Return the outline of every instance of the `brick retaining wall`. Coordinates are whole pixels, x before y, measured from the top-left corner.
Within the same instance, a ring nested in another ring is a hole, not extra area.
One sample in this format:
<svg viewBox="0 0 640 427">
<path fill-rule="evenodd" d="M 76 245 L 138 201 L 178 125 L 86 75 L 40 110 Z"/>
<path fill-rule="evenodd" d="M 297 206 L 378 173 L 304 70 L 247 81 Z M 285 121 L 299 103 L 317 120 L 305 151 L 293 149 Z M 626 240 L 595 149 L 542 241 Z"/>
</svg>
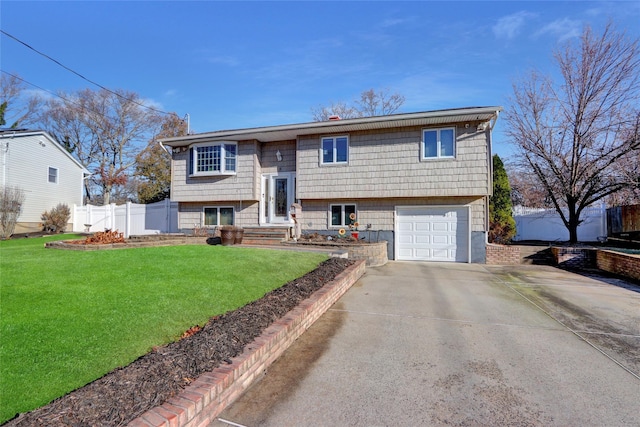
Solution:
<svg viewBox="0 0 640 427">
<path fill-rule="evenodd" d="M 230 365 L 221 366 L 209 373 L 204 374 L 191 384 L 178 396 L 171 399 L 164 404 L 148 411 L 130 423 L 130 427 L 206 427 L 230 404 L 240 396 L 255 380 L 263 375 L 265 370 L 305 331 L 327 310 L 361 277 L 365 270 L 365 260 L 360 260 L 340 274 L 330 283 L 326 285 L 266 329 L 263 334 L 246 347 L 243 353 L 233 359 Z"/>
<path fill-rule="evenodd" d="M 573 247 L 552 247 L 551 250 L 554 256 L 557 265 L 565 267 L 578 268 L 592 268 L 596 266 L 596 254 L 597 250 L 593 248 Z"/>
<path fill-rule="evenodd" d="M 310 242 L 308 243 L 299 241 L 297 242 L 285 242 L 283 245 L 294 247 L 302 247 L 307 246 L 312 247 L 325 248 L 336 251 L 344 251 L 348 252 L 348 258 L 358 260 L 362 259 L 366 260 L 366 266 L 371 267 L 382 266 L 388 262 L 387 251 L 387 241 L 382 241 L 374 243 L 352 243 L 336 244 L 328 242 Z"/>
<path fill-rule="evenodd" d="M 521 254 L 519 246 L 513 246 L 493 244 L 489 243 L 486 247 L 486 264 L 491 265 L 515 265 L 521 263 Z"/>
<path fill-rule="evenodd" d="M 602 270 L 627 277 L 637 280 L 640 280 L 640 255 L 635 255 L 606 250 L 598 250 L 597 252 L 596 259 L 597 267 Z"/>
</svg>

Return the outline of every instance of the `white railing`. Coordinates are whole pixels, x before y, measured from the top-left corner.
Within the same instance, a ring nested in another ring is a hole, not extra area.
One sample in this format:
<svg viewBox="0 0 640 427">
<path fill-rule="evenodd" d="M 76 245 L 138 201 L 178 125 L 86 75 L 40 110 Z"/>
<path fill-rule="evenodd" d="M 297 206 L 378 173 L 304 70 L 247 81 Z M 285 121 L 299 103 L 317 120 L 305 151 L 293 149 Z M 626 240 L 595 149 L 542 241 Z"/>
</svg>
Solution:
<svg viewBox="0 0 640 427">
<path fill-rule="evenodd" d="M 513 240 L 518 241 L 535 240 L 542 241 L 569 241 L 569 233 L 560 216 L 554 209 L 539 209 L 517 206 L 513 208 L 513 216 L 516 222 L 516 235 Z M 582 242 L 595 242 L 607 235 L 607 228 L 606 207 L 604 205 L 597 207 L 589 207 L 582 211 L 581 218 L 583 221 L 579 226 L 577 231 L 578 235 L 578 240 Z"/>
<path fill-rule="evenodd" d="M 73 226 L 73 232 L 95 232 L 107 229 L 121 231 L 127 239 L 130 235 L 140 235 L 178 232 L 178 220 L 177 222 L 178 203 L 166 200 L 152 204 L 134 204 L 129 202 L 123 205 L 112 204 L 103 206 L 96 206 L 90 205 L 80 206 L 74 205 Z"/>
</svg>

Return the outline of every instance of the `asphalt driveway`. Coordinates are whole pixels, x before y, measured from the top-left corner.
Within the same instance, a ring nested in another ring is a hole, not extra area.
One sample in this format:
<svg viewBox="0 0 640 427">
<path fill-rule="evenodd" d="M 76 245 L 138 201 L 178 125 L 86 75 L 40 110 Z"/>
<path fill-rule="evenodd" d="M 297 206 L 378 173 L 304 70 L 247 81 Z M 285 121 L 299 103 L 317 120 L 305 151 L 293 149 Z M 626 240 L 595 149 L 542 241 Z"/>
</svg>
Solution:
<svg viewBox="0 0 640 427">
<path fill-rule="evenodd" d="M 460 426 L 494 425 L 621 426 L 640 425 L 640 289 L 621 281 L 582 276 L 546 266 L 493 267 L 473 264 L 391 262 L 382 267 L 368 269 L 364 276 L 269 369 L 264 378 L 223 413 L 211 426 L 372 426 L 437 425 Z"/>
</svg>

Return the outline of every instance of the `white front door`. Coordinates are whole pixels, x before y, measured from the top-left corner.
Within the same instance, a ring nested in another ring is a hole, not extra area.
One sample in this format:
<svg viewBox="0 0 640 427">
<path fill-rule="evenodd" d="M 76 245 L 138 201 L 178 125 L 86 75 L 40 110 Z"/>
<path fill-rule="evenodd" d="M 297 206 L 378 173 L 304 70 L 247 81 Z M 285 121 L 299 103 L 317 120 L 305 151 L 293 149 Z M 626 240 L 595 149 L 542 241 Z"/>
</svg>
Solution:
<svg viewBox="0 0 640 427">
<path fill-rule="evenodd" d="M 294 203 L 294 173 L 283 173 L 265 174 L 262 176 L 261 215 L 260 224 L 276 224 L 291 223 L 290 219 L 289 210 L 292 203 Z"/>
</svg>

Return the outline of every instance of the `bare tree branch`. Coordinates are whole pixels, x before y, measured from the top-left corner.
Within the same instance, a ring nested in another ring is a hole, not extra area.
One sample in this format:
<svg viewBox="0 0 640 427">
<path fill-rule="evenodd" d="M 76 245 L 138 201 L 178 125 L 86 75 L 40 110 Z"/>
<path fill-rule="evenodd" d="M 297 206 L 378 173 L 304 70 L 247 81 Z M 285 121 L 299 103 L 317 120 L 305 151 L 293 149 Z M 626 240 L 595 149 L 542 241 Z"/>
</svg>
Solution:
<svg viewBox="0 0 640 427">
<path fill-rule="evenodd" d="M 529 168 L 568 228 L 571 242 L 577 241 L 577 229 L 583 209 L 620 191 L 631 188 L 638 179 L 622 172 L 631 165 L 637 165 L 640 148 L 637 135 L 640 106 L 640 54 L 637 40 L 629 41 L 609 24 L 601 35 L 596 35 L 589 27 L 585 28 L 578 44 L 568 43 L 553 54 L 563 79 L 559 84 L 535 71 L 514 85 L 510 108 L 506 111 L 507 133 L 520 152 L 520 166 Z"/>
<path fill-rule="evenodd" d="M 391 94 L 388 88 L 376 91 L 373 88 L 362 92 L 359 99 L 354 101 L 351 105 L 344 102 L 335 102 L 328 106 L 321 106 L 310 108 L 314 121 L 326 121 L 333 116 L 338 116 L 343 119 L 388 115 L 395 113 L 405 102 L 405 96 L 396 93 Z"/>
</svg>

